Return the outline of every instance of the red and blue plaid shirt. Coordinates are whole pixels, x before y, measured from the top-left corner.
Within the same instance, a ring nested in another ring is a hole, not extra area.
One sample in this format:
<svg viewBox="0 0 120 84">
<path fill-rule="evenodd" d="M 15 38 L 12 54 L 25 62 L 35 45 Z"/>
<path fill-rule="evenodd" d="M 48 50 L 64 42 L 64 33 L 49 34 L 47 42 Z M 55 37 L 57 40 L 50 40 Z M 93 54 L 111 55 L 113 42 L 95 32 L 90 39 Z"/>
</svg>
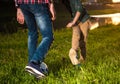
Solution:
<svg viewBox="0 0 120 84">
<path fill-rule="evenodd" d="M 37 4 L 44 3 L 50 3 L 50 0 L 13 0 L 15 1 L 15 5 L 17 8 L 18 4 L 32 4 L 39 3 Z"/>
</svg>

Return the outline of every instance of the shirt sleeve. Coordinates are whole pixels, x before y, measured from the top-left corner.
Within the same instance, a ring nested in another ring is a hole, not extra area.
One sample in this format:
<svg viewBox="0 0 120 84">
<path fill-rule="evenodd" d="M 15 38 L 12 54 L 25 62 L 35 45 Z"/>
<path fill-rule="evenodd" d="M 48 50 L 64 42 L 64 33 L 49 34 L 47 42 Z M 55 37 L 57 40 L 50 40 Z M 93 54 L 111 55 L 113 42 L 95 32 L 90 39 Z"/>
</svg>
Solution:
<svg viewBox="0 0 120 84">
<path fill-rule="evenodd" d="M 83 10 L 83 6 L 81 2 L 79 1 L 81 0 L 76 0 L 75 5 L 76 12 L 77 11 L 82 12 Z"/>
</svg>

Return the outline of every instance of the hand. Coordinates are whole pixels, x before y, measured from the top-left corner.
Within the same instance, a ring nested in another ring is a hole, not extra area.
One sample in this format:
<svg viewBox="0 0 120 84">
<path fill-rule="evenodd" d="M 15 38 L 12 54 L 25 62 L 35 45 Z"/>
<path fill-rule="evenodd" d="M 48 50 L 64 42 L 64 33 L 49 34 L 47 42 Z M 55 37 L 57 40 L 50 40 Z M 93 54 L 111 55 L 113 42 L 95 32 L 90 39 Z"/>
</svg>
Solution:
<svg viewBox="0 0 120 84">
<path fill-rule="evenodd" d="M 51 18 L 53 22 L 56 18 L 56 15 L 52 15 L 52 17 Z"/>
<path fill-rule="evenodd" d="M 51 14 L 51 18 L 53 22 L 56 18 L 56 12 L 54 8 L 54 4 L 52 2 L 50 5 L 49 3 L 49 9 Z"/>
<path fill-rule="evenodd" d="M 24 24 L 24 16 L 20 8 L 17 8 L 17 19 L 18 23 L 23 24 Z"/>
<path fill-rule="evenodd" d="M 67 24 L 66 27 L 69 28 L 74 26 L 74 24 L 75 23 L 71 22 Z"/>
</svg>

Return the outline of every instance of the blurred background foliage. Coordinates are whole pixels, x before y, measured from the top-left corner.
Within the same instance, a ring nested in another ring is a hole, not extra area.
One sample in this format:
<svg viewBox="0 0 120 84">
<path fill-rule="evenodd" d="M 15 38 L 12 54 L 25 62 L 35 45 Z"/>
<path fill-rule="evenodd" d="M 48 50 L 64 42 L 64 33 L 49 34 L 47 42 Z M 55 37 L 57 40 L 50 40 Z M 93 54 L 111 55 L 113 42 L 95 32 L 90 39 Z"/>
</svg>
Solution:
<svg viewBox="0 0 120 84">
<path fill-rule="evenodd" d="M 1 10 L 0 17 L 0 32 L 7 33 L 13 33 L 17 31 L 18 29 L 22 27 L 23 29 L 26 28 L 26 24 L 22 25 L 18 24 L 16 20 L 16 9 L 14 5 L 14 0 L 0 0 L 0 12 Z M 57 20 L 53 23 L 54 25 L 54 29 L 59 29 L 65 27 L 65 26 L 68 22 L 69 21 L 71 20 L 71 16 L 68 11 L 62 3 L 62 0 L 54 0 L 55 4 L 55 8 L 57 13 Z M 100 3 L 110 3 L 113 1 L 111 0 L 97 0 L 97 2 Z M 92 7 L 85 6 L 87 10 L 90 10 L 90 8 L 92 9 L 95 8 L 100 8 L 98 9 L 102 8 L 106 9 L 102 6 L 93 7 L 91 8 Z M 96 1 L 96 0 L 80 0 L 83 2 L 87 2 L 87 3 L 89 2 Z M 64 17 L 64 22 L 63 20 Z"/>
</svg>

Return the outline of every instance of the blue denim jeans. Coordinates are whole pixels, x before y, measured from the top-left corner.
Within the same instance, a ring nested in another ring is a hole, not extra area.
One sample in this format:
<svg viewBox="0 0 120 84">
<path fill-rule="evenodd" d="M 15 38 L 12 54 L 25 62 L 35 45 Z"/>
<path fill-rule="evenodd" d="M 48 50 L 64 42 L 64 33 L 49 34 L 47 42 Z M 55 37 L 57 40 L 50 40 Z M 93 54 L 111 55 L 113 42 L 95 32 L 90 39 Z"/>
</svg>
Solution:
<svg viewBox="0 0 120 84">
<path fill-rule="evenodd" d="M 24 15 L 25 19 L 28 29 L 28 53 L 29 57 L 28 58 L 29 62 L 32 61 L 36 62 L 38 63 L 43 61 L 45 57 L 45 56 L 47 53 L 53 40 L 52 24 L 51 18 L 50 17 L 49 10 L 47 4 L 21 4 L 20 7 L 21 8 Z M 39 34 L 38 33 L 38 29 L 39 29 L 42 36 L 42 39 L 40 43 L 38 45 L 37 41 L 38 43 L 38 35 L 41 35 Z"/>
</svg>

